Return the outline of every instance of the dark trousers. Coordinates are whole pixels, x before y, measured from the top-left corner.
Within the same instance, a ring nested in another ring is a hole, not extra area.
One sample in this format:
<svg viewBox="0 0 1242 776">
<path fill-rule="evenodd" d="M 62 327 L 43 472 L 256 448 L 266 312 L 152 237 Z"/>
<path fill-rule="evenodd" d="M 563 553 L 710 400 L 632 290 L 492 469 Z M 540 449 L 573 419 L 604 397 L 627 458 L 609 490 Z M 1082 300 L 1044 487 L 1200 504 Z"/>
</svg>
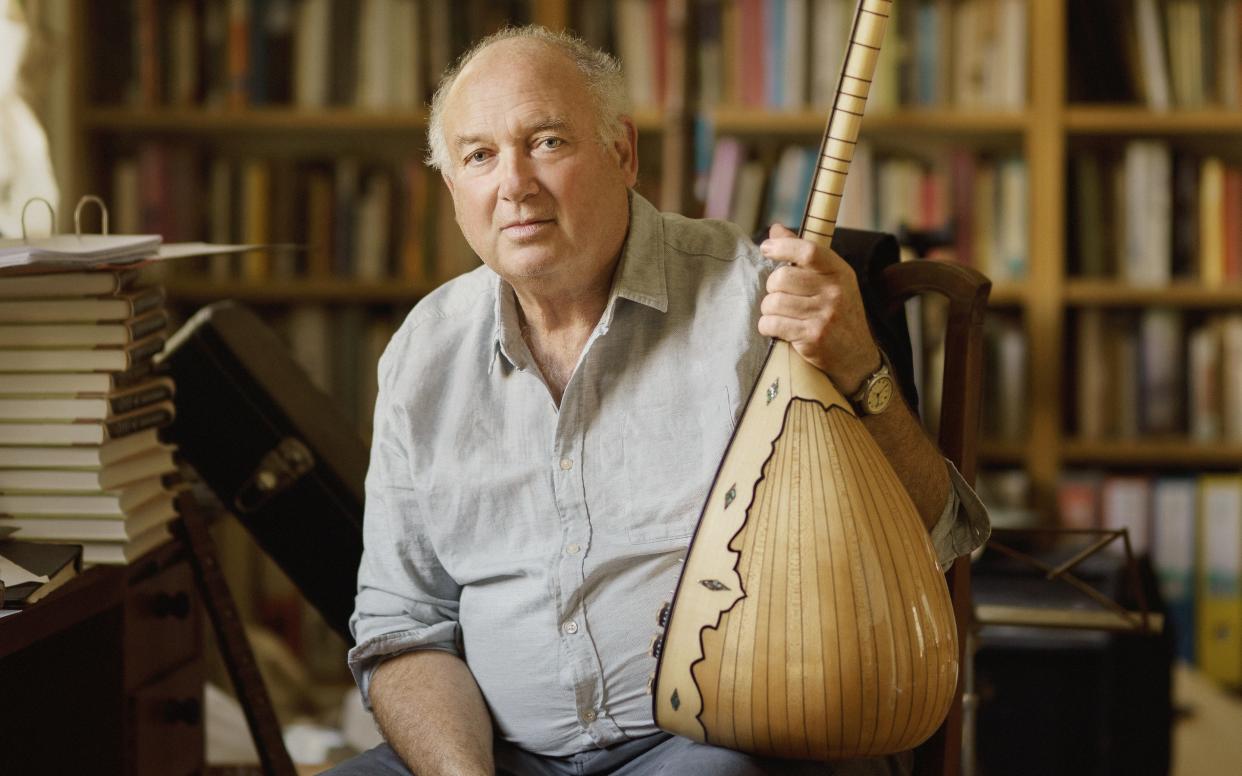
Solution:
<svg viewBox="0 0 1242 776">
<path fill-rule="evenodd" d="M 605 749 L 593 750 L 565 757 L 546 757 L 535 755 L 503 742 L 496 744 L 495 759 L 498 776 L 639 776 L 647 774 L 667 774 L 671 776 L 849 776 L 905 776 L 911 772 L 909 754 L 888 757 L 827 764 L 811 762 L 761 758 L 730 750 L 697 743 L 685 738 L 660 733 L 626 742 Z M 382 744 L 332 769 L 324 776 L 414 776 L 388 744 Z"/>
</svg>

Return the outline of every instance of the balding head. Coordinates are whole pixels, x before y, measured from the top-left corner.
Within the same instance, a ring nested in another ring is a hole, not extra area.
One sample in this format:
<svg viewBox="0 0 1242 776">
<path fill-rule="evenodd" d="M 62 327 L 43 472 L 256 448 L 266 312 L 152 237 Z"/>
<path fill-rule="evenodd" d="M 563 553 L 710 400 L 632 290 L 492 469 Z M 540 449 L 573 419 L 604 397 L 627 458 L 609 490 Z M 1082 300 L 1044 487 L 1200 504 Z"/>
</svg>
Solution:
<svg viewBox="0 0 1242 776">
<path fill-rule="evenodd" d="M 528 61 L 533 57 L 546 58 L 545 65 L 565 74 L 561 77 L 577 77 L 581 79 L 595 112 L 598 139 L 607 146 L 626 132 L 621 118 L 630 112 L 620 62 L 609 54 L 592 48 L 579 38 L 566 33 L 554 33 L 541 26 L 531 25 L 517 28 L 507 28 L 483 39 L 463 55 L 443 76 L 432 100 L 429 122 L 427 163 L 444 174 L 451 174 L 449 141 L 444 132 L 444 113 L 457 81 L 474 69 L 496 73 L 496 63 Z"/>
</svg>

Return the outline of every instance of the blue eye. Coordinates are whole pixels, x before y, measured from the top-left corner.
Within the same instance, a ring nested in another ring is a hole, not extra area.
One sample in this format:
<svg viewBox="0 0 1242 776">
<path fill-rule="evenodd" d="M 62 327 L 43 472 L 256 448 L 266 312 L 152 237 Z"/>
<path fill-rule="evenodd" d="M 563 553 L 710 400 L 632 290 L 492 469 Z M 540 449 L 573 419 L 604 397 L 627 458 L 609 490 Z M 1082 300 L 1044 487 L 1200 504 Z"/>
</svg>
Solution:
<svg viewBox="0 0 1242 776">
<path fill-rule="evenodd" d="M 561 147 L 566 142 L 562 139 L 557 137 L 548 137 L 541 140 L 541 144 L 546 148 L 553 149 Z"/>
<path fill-rule="evenodd" d="M 465 161 L 469 164 L 474 164 L 481 163 L 487 160 L 489 153 L 484 150 L 476 150 L 468 155 Z"/>
</svg>

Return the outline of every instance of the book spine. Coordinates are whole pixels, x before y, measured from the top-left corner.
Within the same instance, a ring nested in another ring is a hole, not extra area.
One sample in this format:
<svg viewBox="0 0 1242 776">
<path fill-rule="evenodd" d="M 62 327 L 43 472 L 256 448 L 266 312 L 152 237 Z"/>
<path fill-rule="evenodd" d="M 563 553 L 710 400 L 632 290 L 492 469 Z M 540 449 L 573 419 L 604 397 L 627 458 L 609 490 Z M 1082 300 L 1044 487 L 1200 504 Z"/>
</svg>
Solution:
<svg viewBox="0 0 1242 776">
<path fill-rule="evenodd" d="M 156 313 L 133 320 L 127 327 L 131 341 L 138 341 L 151 335 L 165 331 L 168 324 L 167 316 L 162 312 Z"/>
<path fill-rule="evenodd" d="M 170 383 L 164 382 L 145 388 L 141 388 L 111 397 L 108 401 L 110 412 L 114 415 L 122 415 L 144 406 L 173 398 L 173 391 Z"/>
<path fill-rule="evenodd" d="M 167 425 L 172 419 L 172 412 L 166 408 L 154 411 L 141 413 L 136 415 L 116 419 L 105 423 L 106 430 L 109 438 L 114 439 L 130 435 L 146 429 Z"/>
</svg>

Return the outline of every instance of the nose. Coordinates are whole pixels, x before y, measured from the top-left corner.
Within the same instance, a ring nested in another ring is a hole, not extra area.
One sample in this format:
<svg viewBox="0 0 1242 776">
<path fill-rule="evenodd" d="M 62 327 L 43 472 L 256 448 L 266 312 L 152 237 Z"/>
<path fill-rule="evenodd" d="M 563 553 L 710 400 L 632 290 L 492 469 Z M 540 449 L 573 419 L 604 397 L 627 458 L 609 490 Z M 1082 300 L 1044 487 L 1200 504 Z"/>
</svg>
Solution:
<svg viewBox="0 0 1242 776">
<path fill-rule="evenodd" d="M 525 154 L 518 153 L 503 154 L 500 161 L 502 178 L 500 186 L 499 194 L 502 199 L 515 203 L 519 203 L 538 192 L 538 185 L 532 160 Z"/>
</svg>

